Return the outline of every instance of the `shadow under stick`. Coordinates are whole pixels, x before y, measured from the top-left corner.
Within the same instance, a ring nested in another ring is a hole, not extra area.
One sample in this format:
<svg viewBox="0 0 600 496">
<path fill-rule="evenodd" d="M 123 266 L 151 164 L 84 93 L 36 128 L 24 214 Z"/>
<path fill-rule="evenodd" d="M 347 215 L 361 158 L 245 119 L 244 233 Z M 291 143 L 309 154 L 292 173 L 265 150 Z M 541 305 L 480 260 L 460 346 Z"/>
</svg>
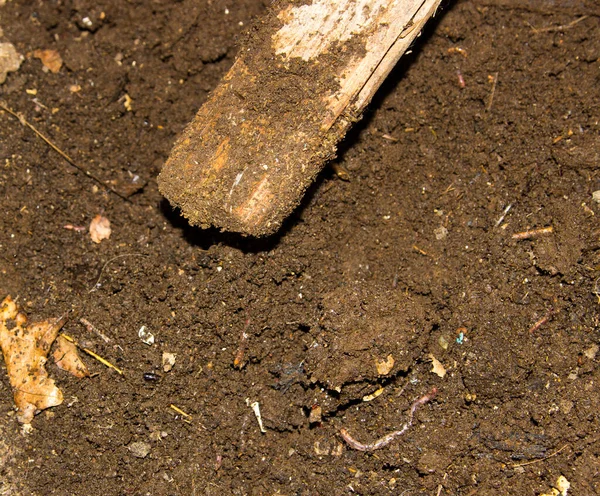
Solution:
<svg viewBox="0 0 600 496">
<path fill-rule="evenodd" d="M 328 160 L 335 156 L 337 144 L 360 115 L 384 79 L 436 10 L 440 0 L 312 0 L 277 1 L 242 46 L 232 67 L 177 141 L 158 179 L 160 191 L 175 205 L 192 224 L 257 236 L 272 234 L 299 203 L 305 191 Z"/>
</svg>

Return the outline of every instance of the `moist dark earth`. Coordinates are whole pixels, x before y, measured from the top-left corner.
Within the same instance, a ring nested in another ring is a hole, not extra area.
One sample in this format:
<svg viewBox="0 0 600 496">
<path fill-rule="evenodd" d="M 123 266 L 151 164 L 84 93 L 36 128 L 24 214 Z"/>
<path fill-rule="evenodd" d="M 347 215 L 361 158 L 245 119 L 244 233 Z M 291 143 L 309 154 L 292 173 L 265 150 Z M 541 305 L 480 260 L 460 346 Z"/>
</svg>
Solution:
<svg viewBox="0 0 600 496">
<path fill-rule="evenodd" d="M 25 61 L 0 87 L 0 99 L 102 183 L 77 170 L 9 112 L 0 112 L 0 298 L 12 294 L 33 321 L 70 313 L 64 332 L 123 370 L 123 376 L 84 354 L 92 377 L 78 380 L 48 362 L 47 369 L 64 393 L 65 402 L 34 417 L 32 434 L 21 433 L 4 364 L 0 366 L 0 495 L 286 495 L 373 494 L 432 495 L 549 494 L 563 476 L 572 495 L 600 495 L 600 353 L 600 205 L 592 194 L 600 189 L 600 5 L 582 0 L 481 0 L 444 3 L 411 51 L 393 71 L 360 121 L 341 144 L 337 160 L 323 171 L 301 205 L 275 237 L 256 239 L 190 227 L 158 192 L 156 178 L 175 140 L 234 61 L 239 41 L 271 2 L 250 0 L 223 1 L 10 0 L 0 7 L 1 42 L 12 42 Z M 411 429 L 388 445 L 372 452 L 356 451 L 339 436 L 342 428 L 362 443 L 370 443 L 406 424 L 411 403 L 436 388 L 437 396 L 416 411 Z M 111 220 L 112 236 L 96 245 L 86 229 L 98 213 Z M 33 54 L 36 49 L 57 50 L 64 62 L 58 73 L 49 72 Z M 173 369 L 165 373 L 161 360 L 164 352 L 177 354 Z M 142 325 L 156 340 L 146 345 L 137 334 Z M 261 432 L 251 404 L 258 401 L 265 432 Z M 432 356 L 446 369 L 445 377 L 433 372 Z M 93 324 L 109 341 L 82 325 L 81 317 Z"/>
</svg>

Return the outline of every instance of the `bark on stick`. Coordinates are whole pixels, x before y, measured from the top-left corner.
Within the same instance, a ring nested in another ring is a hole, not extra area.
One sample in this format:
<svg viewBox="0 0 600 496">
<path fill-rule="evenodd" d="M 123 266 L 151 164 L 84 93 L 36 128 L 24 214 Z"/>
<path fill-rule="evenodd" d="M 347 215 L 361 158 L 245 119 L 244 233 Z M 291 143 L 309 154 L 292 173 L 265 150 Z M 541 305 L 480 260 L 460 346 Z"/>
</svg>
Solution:
<svg viewBox="0 0 600 496">
<path fill-rule="evenodd" d="M 327 161 L 335 156 L 336 145 L 359 116 L 389 72 L 436 10 L 440 0 L 312 0 L 287 0 L 277 2 L 240 49 L 238 57 L 230 70 L 177 141 L 159 177 L 160 190 L 192 224 L 257 236 L 272 234 L 299 203 L 304 192 Z"/>
</svg>

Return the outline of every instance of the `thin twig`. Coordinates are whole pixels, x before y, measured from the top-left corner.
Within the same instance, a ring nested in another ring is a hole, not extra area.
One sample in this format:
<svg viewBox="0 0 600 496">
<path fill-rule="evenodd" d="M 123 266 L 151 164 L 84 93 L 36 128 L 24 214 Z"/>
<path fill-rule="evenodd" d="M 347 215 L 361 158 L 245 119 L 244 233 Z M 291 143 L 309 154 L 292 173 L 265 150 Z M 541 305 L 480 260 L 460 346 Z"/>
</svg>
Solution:
<svg viewBox="0 0 600 496">
<path fill-rule="evenodd" d="M 553 457 L 557 455 L 565 449 L 568 445 L 569 444 L 565 444 L 565 445 L 556 451 L 547 456 L 534 460 L 517 464 L 512 465 L 513 468 L 515 468 L 529 465 L 537 463 L 548 459 Z"/>
<path fill-rule="evenodd" d="M 63 151 L 41 132 L 29 122 L 25 118 L 22 114 L 12 110 L 0 101 L 0 108 L 19 120 L 22 125 L 30 129 L 49 146 L 62 157 L 72 166 L 103 187 L 108 189 L 112 193 L 124 200 L 130 203 L 132 201 L 86 169 L 78 164 L 68 155 Z"/>
<path fill-rule="evenodd" d="M 176 412 L 181 415 L 181 420 L 189 424 L 191 424 L 192 416 L 176 406 L 177 405 L 171 404 L 170 403 L 170 408 Z"/>
<path fill-rule="evenodd" d="M 532 31 L 536 34 L 543 32 L 564 31 L 573 27 L 580 22 L 584 20 L 590 16 L 584 15 L 565 25 L 553 26 L 542 28 L 536 28 L 530 24 Z"/>
<path fill-rule="evenodd" d="M 107 360 L 90 350 L 80 345 L 75 339 L 68 335 L 61 333 L 60 335 L 72 343 L 80 349 L 87 354 L 91 356 L 104 365 L 114 370 L 121 375 L 123 375 L 123 371 L 119 368 L 111 363 Z"/>
<path fill-rule="evenodd" d="M 539 228 L 522 232 L 519 232 L 512 235 L 512 239 L 519 240 L 524 240 L 534 238 L 546 234 L 550 234 L 554 231 L 552 225 L 547 227 Z"/>
<path fill-rule="evenodd" d="M 109 343 L 111 340 L 98 329 L 90 322 L 86 319 L 84 318 L 80 318 L 80 322 L 87 328 L 87 330 L 96 334 L 100 337 L 106 342 L 104 343 Z"/>
<path fill-rule="evenodd" d="M 496 221 L 495 226 L 496 227 L 500 226 L 500 225 L 503 221 L 508 213 L 511 209 L 513 205 L 512 203 L 505 208 L 500 218 Z"/>
<path fill-rule="evenodd" d="M 594 283 L 594 287 L 592 293 L 593 294 L 597 297 L 599 305 L 600 303 L 600 277 L 596 279 Z"/>
<path fill-rule="evenodd" d="M 412 245 L 414 246 L 412 247 L 415 251 L 424 256 L 430 256 L 429 253 L 428 253 L 420 248 L 416 245 Z"/>
<path fill-rule="evenodd" d="M 417 408 L 432 400 L 437 394 L 438 390 L 434 387 L 429 393 L 416 400 L 412 405 L 409 414 L 409 419 L 400 430 L 394 431 L 371 443 L 364 444 L 358 441 L 351 436 L 345 428 L 340 429 L 340 435 L 351 448 L 361 451 L 373 451 L 384 447 L 391 443 L 394 439 L 403 435 L 412 425 L 414 414 Z"/>
<path fill-rule="evenodd" d="M 146 254 L 140 253 L 130 253 L 128 254 L 124 254 L 116 256 L 106 262 L 101 269 L 99 273 L 98 277 L 93 285 L 89 290 L 90 293 L 95 290 L 100 280 L 105 269 L 109 264 L 118 259 L 130 256 L 147 256 Z"/>
<path fill-rule="evenodd" d="M 186 417 L 191 418 L 191 415 L 187 413 L 173 404 L 170 404 L 170 408 L 172 409 L 181 415 Z"/>
<path fill-rule="evenodd" d="M 240 341 L 233 363 L 234 368 L 241 370 L 245 364 L 244 356 L 245 354 L 248 339 L 248 335 L 246 332 L 250 324 L 251 320 L 252 319 L 248 318 L 243 328 L 241 336 Z"/>
<path fill-rule="evenodd" d="M 493 77 L 493 80 L 491 92 L 489 98 L 488 103 L 486 106 L 486 110 L 488 113 L 491 109 L 493 104 L 497 83 L 498 79 L 498 72 L 496 72 Z"/>
</svg>

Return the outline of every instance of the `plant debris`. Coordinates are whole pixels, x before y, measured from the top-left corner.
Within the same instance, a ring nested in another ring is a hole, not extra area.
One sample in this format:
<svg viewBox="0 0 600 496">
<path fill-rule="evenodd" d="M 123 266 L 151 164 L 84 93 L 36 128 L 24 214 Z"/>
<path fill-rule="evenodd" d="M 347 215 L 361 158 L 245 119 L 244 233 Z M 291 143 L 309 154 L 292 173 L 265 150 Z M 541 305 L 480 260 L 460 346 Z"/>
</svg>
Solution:
<svg viewBox="0 0 600 496">
<path fill-rule="evenodd" d="M 169 407 L 182 417 L 180 417 L 184 422 L 188 423 L 191 423 L 192 416 L 173 404 L 172 403 Z"/>
<path fill-rule="evenodd" d="M 92 219 L 89 230 L 91 238 L 94 243 L 100 243 L 102 240 L 110 238 L 111 232 L 110 222 L 108 218 L 105 217 L 99 214 Z"/>
<path fill-rule="evenodd" d="M 261 413 L 260 410 L 260 405 L 258 401 L 251 402 L 249 398 L 246 399 L 246 404 L 252 409 L 256 417 L 259 427 L 261 433 L 265 433 L 267 432 L 264 426 Z"/>
<path fill-rule="evenodd" d="M 363 396 L 362 401 L 365 402 L 371 401 L 378 397 L 379 396 L 384 392 L 384 388 L 380 386 L 378 389 L 371 394 Z"/>
<path fill-rule="evenodd" d="M 82 361 L 77 352 L 77 346 L 72 342 L 68 340 L 62 335 L 56 339 L 56 346 L 53 353 L 53 357 L 58 367 L 66 371 L 79 378 L 89 377 L 90 374 L 86 365 Z"/>
<path fill-rule="evenodd" d="M 63 400 L 63 396 L 53 379 L 49 378 L 44 366 L 51 346 L 66 320 L 66 316 L 35 323 L 28 325 L 26 315 L 18 311 L 17 305 L 9 295 L 3 301 L 0 308 L 0 346 L 3 352 L 10 382 L 13 388 L 14 400 L 18 410 L 17 420 L 23 424 L 30 424 L 35 414 L 49 407 L 60 405 Z"/>
<path fill-rule="evenodd" d="M 63 61 L 58 51 L 50 49 L 38 49 L 33 52 L 33 57 L 40 59 L 46 71 L 50 70 L 49 71 L 55 74 L 59 72 L 61 67 L 62 67 Z"/>
<path fill-rule="evenodd" d="M 525 231 L 516 233 L 512 235 L 512 239 L 519 240 L 523 240 L 530 239 L 538 237 L 542 235 L 549 234 L 553 233 L 553 229 L 552 225 L 547 227 L 539 228 Z"/>
<path fill-rule="evenodd" d="M 89 178 L 108 190 L 120 198 L 129 202 L 130 200 L 125 196 L 120 193 L 111 186 L 103 181 L 98 177 L 77 163 L 51 140 L 28 121 L 25 118 L 21 113 L 12 110 L 1 101 L 0 102 L 0 109 L 6 112 L 18 120 L 24 126 L 30 129 L 51 148 L 68 162 L 73 167 L 83 173 Z M 0 78 L 0 84 L 2 84 L 1 76 Z"/>
<path fill-rule="evenodd" d="M 393 356 L 389 354 L 386 359 L 376 359 L 375 362 L 378 375 L 387 375 L 392 369 L 395 363 Z"/>
<path fill-rule="evenodd" d="M 73 344 L 84 352 L 98 361 L 107 367 L 115 370 L 118 374 L 123 375 L 123 371 L 119 368 L 111 363 L 107 360 L 102 357 L 89 349 L 82 346 L 70 336 L 63 333 L 61 333 L 61 337 L 65 339 Z"/>
<path fill-rule="evenodd" d="M 447 372 L 444 366 L 443 365 L 433 354 L 429 354 L 428 356 L 432 363 L 432 369 L 431 371 L 441 378 L 445 377 L 445 376 Z"/>
<path fill-rule="evenodd" d="M 172 369 L 175 364 L 176 358 L 177 355 L 175 353 L 163 352 L 162 357 L 162 364 L 164 372 L 168 372 Z"/>
<path fill-rule="evenodd" d="M 322 420 L 322 407 L 316 404 L 311 407 L 309 415 L 309 424 L 313 425 L 314 424 L 321 424 Z"/>
</svg>

